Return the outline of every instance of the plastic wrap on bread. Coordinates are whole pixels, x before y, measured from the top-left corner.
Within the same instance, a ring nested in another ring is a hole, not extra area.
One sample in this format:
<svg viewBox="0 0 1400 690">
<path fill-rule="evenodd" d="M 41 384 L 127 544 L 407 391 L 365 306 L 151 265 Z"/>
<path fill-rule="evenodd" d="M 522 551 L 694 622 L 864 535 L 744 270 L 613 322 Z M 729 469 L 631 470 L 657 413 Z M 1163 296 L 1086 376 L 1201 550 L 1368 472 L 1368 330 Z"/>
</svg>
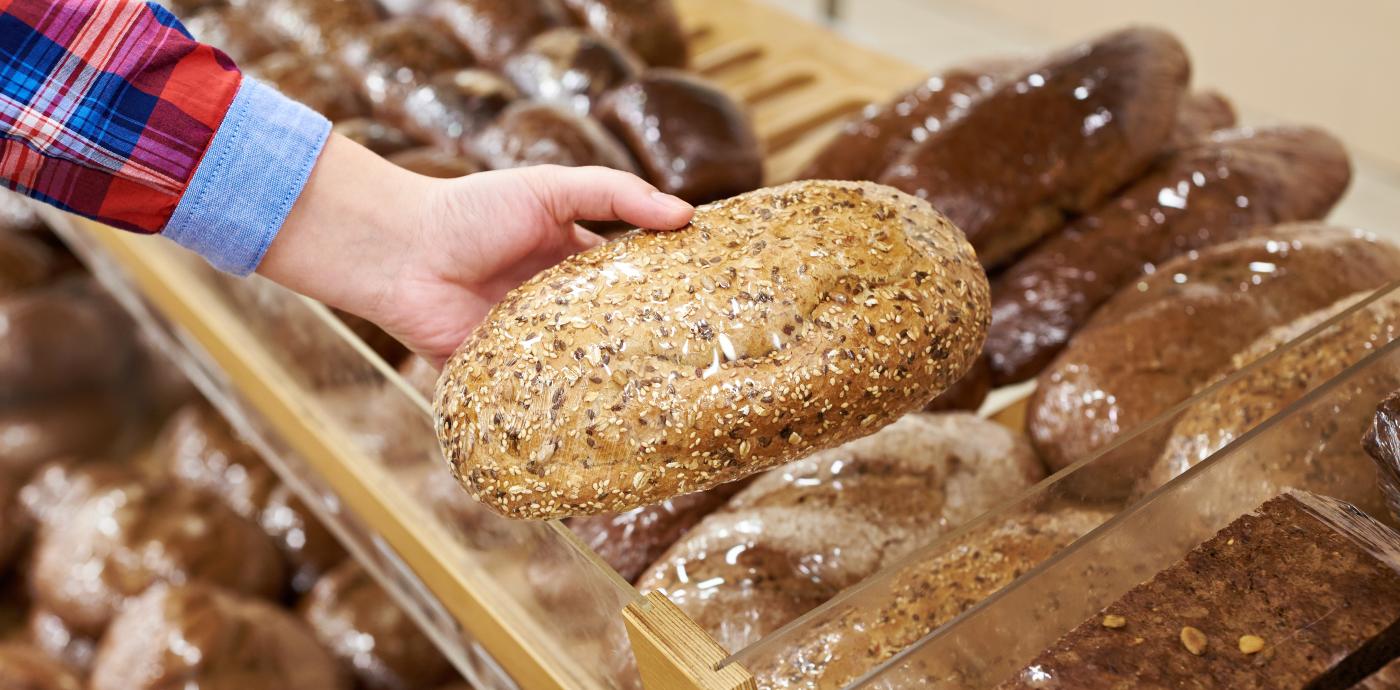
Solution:
<svg viewBox="0 0 1400 690">
<path fill-rule="evenodd" d="M 1381 491 L 1384 497 L 1391 520 L 1400 523 L 1400 388 L 1396 388 L 1377 404 L 1369 426 L 1363 437 L 1363 449 L 1376 464 Z"/>
<path fill-rule="evenodd" d="M 688 61 L 688 48 L 685 34 L 672 0 L 563 0 L 563 4 L 568 8 L 580 24 L 627 47 L 648 65 L 654 67 L 685 67 Z"/>
<path fill-rule="evenodd" d="M 925 202 L 874 183 L 800 182 L 769 188 L 701 207 L 688 227 L 668 233 L 637 232 L 570 258 L 511 291 L 450 359 L 435 395 L 438 436 L 452 470 L 471 494 L 507 517 L 543 518 L 618 512 L 719 485 L 873 432 L 931 400 L 970 368 L 986 331 L 988 292 L 985 276 L 961 233 Z"/>
<path fill-rule="evenodd" d="M 1400 276 L 1400 248 L 1357 230 L 1302 224 L 1271 227 L 1256 235 L 1177 257 L 1126 287 L 1108 301 L 1041 375 L 1028 407 L 1027 428 L 1039 452 L 1053 470 L 1092 456 L 1127 432 L 1152 419 L 1214 379 L 1231 357 L 1275 325 L 1321 308 L 1357 291 L 1376 288 Z M 1103 497 L 1124 496 L 1147 469 L 1158 451 L 1145 452 L 1096 463 L 1077 475 Z M 1159 431 L 1158 447 L 1166 441 L 1164 429 Z"/>
<path fill-rule="evenodd" d="M 400 125 L 415 137 L 438 146 L 466 151 L 471 149 L 471 140 L 495 122 L 502 112 L 520 96 L 515 88 L 496 74 L 480 69 L 464 69 L 436 75 L 425 84 L 412 91 L 408 96 Z"/>
<path fill-rule="evenodd" d="M 944 624 L 968 610 L 1110 518 L 1112 510 L 1068 505 L 1025 514 L 1013 515 L 981 526 L 899 567 L 889 583 L 872 589 L 857 604 L 843 607 L 840 613 L 798 633 L 796 638 L 779 653 L 749 666 L 760 686 L 810 690 L 843 688 Z"/>
<path fill-rule="evenodd" d="M 111 633 L 104 638 L 95 658 L 91 690 L 158 690 L 164 688 L 257 688 L 261 690 L 349 690 L 349 678 L 299 619 L 272 604 L 201 584 L 156 586 L 134 601 L 113 621 Z"/>
<path fill-rule="evenodd" d="M 916 412 L 872 435 L 819 453 L 766 474 L 735 495 L 723 509 L 708 516 L 642 574 L 637 584 L 642 591 L 660 590 L 728 649 L 738 651 L 942 533 L 1001 503 L 1043 477 L 1044 470 L 1021 434 L 968 414 L 935 415 Z"/>
<path fill-rule="evenodd" d="M 756 189 L 763 183 L 763 151 L 747 115 L 738 104 L 712 84 L 684 72 L 658 69 L 647 71 L 633 81 L 614 90 L 603 99 L 596 110 L 599 119 L 626 145 L 640 165 L 641 174 L 663 191 L 698 205 Z"/>
<path fill-rule="evenodd" d="M 17 690 L 82 690 L 84 685 L 80 677 L 58 663 L 46 657 L 42 650 L 17 641 L 0 642 L 0 681 L 5 687 Z"/>
<path fill-rule="evenodd" d="M 469 149 L 492 169 L 501 169 L 549 164 L 573 167 L 595 165 L 636 173 L 636 167 L 624 147 L 596 121 L 589 117 L 576 115 L 559 107 L 541 103 L 521 101 L 511 105 L 475 139 Z"/>
<path fill-rule="evenodd" d="M 478 161 L 469 155 L 460 151 L 435 147 L 419 147 L 388 156 L 389 161 L 410 171 L 430 177 L 445 179 L 461 177 L 482 171 L 486 168 Z M 409 352 L 401 345 L 396 350 L 396 356 L 392 358 L 384 357 L 388 363 L 396 365 L 404 361 Z M 372 342 L 367 340 L 371 347 L 378 350 Z"/>
<path fill-rule="evenodd" d="M 1066 634 L 1001 685 L 998 690 L 1056 687 L 1090 690 L 1132 687 L 1202 687 L 1246 690 L 1287 687 L 1342 690 L 1354 684 L 1400 654 L 1400 535 L 1348 504 L 1306 492 L 1289 492 L 1267 502 L 1191 550 L 1183 559 L 1134 588 Z"/>
<path fill-rule="evenodd" d="M 836 135 L 798 175 L 798 179 L 838 179 L 861 180 L 876 179 L 912 145 L 937 133 L 947 123 L 963 115 L 982 97 L 1009 78 L 1019 74 L 1025 66 L 1025 60 L 1006 59 L 950 68 L 930 77 L 885 103 L 870 105 L 845 123 Z"/>
<path fill-rule="evenodd" d="M 362 34 L 380 20 L 380 14 L 374 0 L 238 0 L 267 30 L 294 44 L 300 51 L 311 57 L 326 57 L 334 53 L 347 37 Z"/>
<path fill-rule="evenodd" d="M 428 81 L 433 75 L 471 67 L 473 60 L 454 40 L 434 23 L 406 18 L 381 22 L 358 34 L 347 37 L 336 51 L 336 58 L 347 74 L 354 76 L 354 84 L 378 117 L 392 120 L 403 116 L 409 94 Z"/>
<path fill-rule="evenodd" d="M 341 135 L 381 156 L 387 156 L 414 148 L 421 145 L 400 128 L 381 121 L 369 118 L 353 118 L 336 123 L 333 128 L 334 132 Z"/>
<path fill-rule="evenodd" d="M 579 115 L 588 115 L 603 94 L 636 76 L 640 70 L 637 60 L 623 48 L 602 36 L 573 27 L 563 27 L 544 32 L 535 37 L 504 65 L 503 72 L 524 95 L 532 99 L 565 108 Z"/>
<path fill-rule="evenodd" d="M 1350 180 L 1349 158 L 1339 142 L 1324 132 L 1310 128 L 1270 127 L 1220 131 L 1161 158 L 1145 176 L 1135 181 L 1102 206 L 1079 219 L 1023 256 L 995 280 L 993 318 L 986 348 L 998 386 L 1025 380 L 1039 373 L 1089 319 L 1095 309 L 1130 281 L 1174 256 L 1242 237 L 1259 226 L 1322 218 L 1342 196 Z"/>
<path fill-rule="evenodd" d="M 929 200 L 967 233 L 984 264 L 995 267 L 1064 224 L 1067 217 L 1090 211 L 1111 193 L 1143 172 L 1170 136 L 1190 72 L 1186 54 L 1175 38 L 1161 31 L 1133 27 L 1064 50 L 996 88 L 967 113 L 909 149 L 882 174 L 879 181 Z"/>
<path fill-rule="evenodd" d="M 1366 291 L 1272 329 L 1233 356 L 1216 379 L 1257 362 L 1251 369 L 1197 396 L 1174 423 L 1162 453 L 1136 485 L 1135 495 L 1143 495 L 1199 464 L 1242 435 L 1394 339 L 1400 318 L 1400 298 L 1389 295 L 1361 304 L 1371 293 Z M 1360 445 L 1352 442 L 1364 432 L 1367 408 L 1388 391 L 1400 385 L 1400 372 L 1381 367 L 1347 384 L 1356 391 L 1351 400 L 1322 415 L 1304 413 L 1313 423 L 1297 431 L 1297 445 L 1249 463 L 1233 462 L 1219 481 L 1240 487 L 1273 487 L 1277 491 L 1300 485 L 1352 503 L 1377 517 L 1387 517 L 1375 471 Z"/>
<path fill-rule="evenodd" d="M 370 109 L 357 90 L 345 87 L 345 80 L 338 68 L 326 58 L 309 57 L 293 51 L 278 51 L 247 65 L 246 69 L 249 74 L 270 84 L 283 93 L 333 121 L 340 121 L 369 115 Z"/>
<path fill-rule="evenodd" d="M 404 690 L 429 687 L 452 678 L 450 664 L 403 610 L 396 606 L 389 596 L 358 563 L 347 561 L 321 579 L 300 604 L 301 614 L 320 643 L 347 668 L 363 690 Z"/>
<path fill-rule="evenodd" d="M 494 69 L 502 67 L 508 58 L 519 50 L 533 37 L 547 30 L 569 24 L 568 14 L 558 0 L 431 0 L 426 9 L 427 13 L 448 28 L 462 45 L 483 65 Z"/>
</svg>

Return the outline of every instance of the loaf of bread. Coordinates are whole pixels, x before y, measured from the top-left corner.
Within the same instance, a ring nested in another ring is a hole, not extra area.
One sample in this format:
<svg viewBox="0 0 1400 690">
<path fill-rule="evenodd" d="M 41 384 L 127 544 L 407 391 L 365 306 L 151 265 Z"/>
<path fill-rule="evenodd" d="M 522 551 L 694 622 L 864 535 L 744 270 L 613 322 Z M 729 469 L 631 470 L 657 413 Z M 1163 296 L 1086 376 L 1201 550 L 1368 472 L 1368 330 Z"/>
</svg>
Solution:
<svg viewBox="0 0 1400 690">
<path fill-rule="evenodd" d="M 474 60 L 439 25 L 414 18 L 404 18 L 385 21 L 369 27 L 363 32 L 347 37 L 337 49 L 335 57 L 346 75 L 353 77 L 353 83 L 378 117 L 395 120 L 403 115 L 409 94 L 429 80 L 433 75 L 471 67 Z"/>
<path fill-rule="evenodd" d="M 1133 27 L 1060 52 L 982 98 L 976 106 L 903 154 L 878 180 L 926 199 L 966 232 L 985 266 L 998 266 L 1062 225 L 1067 217 L 1087 212 L 1116 190 L 1143 172 L 1170 136 L 1189 75 L 1188 59 L 1179 43 L 1167 33 Z"/>
<path fill-rule="evenodd" d="M 405 690 L 429 687 L 452 678 L 452 668 L 447 660 L 408 616 L 357 562 L 347 561 L 319 581 L 299 605 L 302 616 L 319 642 L 347 669 L 357 682 L 356 687 L 366 690 Z"/>
<path fill-rule="evenodd" d="M 375 0 L 258 0 L 248 8 L 251 16 L 261 23 L 264 28 L 285 42 L 290 42 L 302 53 L 312 58 L 330 57 L 347 37 L 362 35 L 381 19 Z"/>
<path fill-rule="evenodd" d="M 53 251 L 46 245 L 22 233 L 0 230 L 0 299 L 39 286 L 53 276 L 56 265 L 56 258 Z"/>
<path fill-rule="evenodd" d="M 578 22 L 628 48 L 650 67 L 685 67 L 688 61 L 687 39 L 671 0 L 562 0 Z"/>
<path fill-rule="evenodd" d="M 263 690 L 348 690 L 350 684 L 347 676 L 296 617 L 274 605 L 201 584 L 154 587 L 127 606 L 115 620 L 99 648 L 91 678 L 91 690 L 167 690 L 171 688 L 243 688 Z"/>
<path fill-rule="evenodd" d="M 959 379 L 925 407 L 925 411 L 932 412 L 965 410 L 970 411 L 978 410 L 992 389 L 990 370 L 985 356 L 979 356 L 969 370 Z"/>
<path fill-rule="evenodd" d="M 5 327 L 0 333 L 0 402 L 34 402 L 73 392 L 102 389 L 117 383 L 134 363 L 137 351 L 133 325 L 119 307 L 94 284 L 82 281 L 56 285 L 0 299 L 0 321 Z"/>
<path fill-rule="evenodd" d="M 732 495 L 748 484 L 747 479 L 721 485 L 705 491 L 671 498 L 654 505 L 644 506 L 620 513 L 569 519 L 567 525 L 591 550 L 629 582 L 635 581 L 645 568 L 662 556 L 664 552 L 703 518 L 725 504 Z"/>
<path fill-rule="evenodd" d="M 1222 131 L 1164 157 L 1145 175 L 1095 211 L 1084 216 L 1022 257 L 994 282 L 993 319 L 986 347 L 997 386 L 1022 381 L 1037 375 L 1087 321 L 1097 307 L 1144 271 L 1180 254 L 1241 237 L 1255 227 L 1283 222 L 1322 218 L 1340 198 L 1351 180 L 1348 158 L 1340 143 L 1324 132 L 1308 128 L 1276 127 Z"/>
<path fill-rule="evenodd" d="M 161 582 L 201 581 L 240 592 L 272 599 L 283 591 L 282 559 L 265 533 L 207 494 L 183 488 L 145 484 L 106 488 L 76 509 L 68 521 L 43 524 L 39 532 L 30 575 L 35 603 L 58 615 L 78 635 L 97 636 L 130 598 Z"/>
<path fill-rule="evenodd" d="M 523 94 L 532 99 L 565 108 L 579 115 L 588 115 L 604 93 L 636 76 L 641 69 L 637 59 L 624 48 L 598 34 L 572 27 L 563 27 L 544 32 L 535 37 L 506 63 L 503 72 Z"/>
<path fill-rule="evenodd" d="M 1019 73 L 1025 65 L 1025 61 L 1006 59 L 978 63 L 951 68 L 931 77 L 883 104 L 871 104 L 845 123 L 836 135 L 798 175 L 798 179 L 824 179 L 875 180 L 913 144 L 937 133 L 947 123 L 963 115 L 982 97 L 1009 78 Z"/>
<path fill-rule="evenodd" d="M 1054 470 L 1086 458 L 1187 397 L 1218 375 L 1233 355 L 1274 326 L 1326 306 L 1353 292 L 1377 287 L 1400 277 L 1400 249 L 1360 231 L 1305 224 L 1273 227 L 1255 236 L 1214 246 L 1170 260 L 1108 300 L 1040 378 L 1027 410 L 1027 427 L 1040 454 Z M 1156 440 L 1141 441 L 1136 452 L 1101 458 L 1077 472 L 1078 480 L 1093 483 L 1092 490 L 1105 496 L 1123 496 L 1145 472 L 1159 451 L 1167 430 L 1162 428 Z"/>
<path fill-rule="evenodd" d="M 673 233 L 638 232 L 572 257 L 511 291 L 452 357 L 435 393 L 438 437 L 454 473 L 473 496 L 508 517 L 539 518 L 618 512 L 706 489 L 865 435 L 926 404 L 970 368 L 986 331 L 988 290 L 984 273 L 961 233 L 924 202 L 873 183 L 799 182 L 761 190 L 701 207 L 688 227 Z"/>
<path fill-rule="evenodd" d="M 419 147 L 387 156 L 389 161 L 410 171 L 430 177 L 448 179 L 461 177 L 482 171 L 485 167 L 472 157 L 460 151 L 436 147 Z M 391 365 L 396 365 L 402 362 L 408 354 L 408 350 L 394 340 L 393 357 L 386 356 L 381 347 L 389 344 L 383 338 L 394 339 L 375 326 L 375 330 L 381 337 L 375 340 L 366 339 L 367 343 Z M 364 338 L 363 325 L 372 325 L 368 321 L 361 320 L 361 329 L 351 328 Z"/>
<path fill-rule="evenodd" d="M 625 148 L 596 121 L 588 117 L 581 117 L 561 108 L 541 103 L 521 101 L 511 105 L 471 143 L 471 151 L 492 169 L 502 169 L 547 164 L 570 166 L 596 165 L 636 173 L 636 167 Z"/>
<path fill-rule="evenodd" d="M 1196 91 L 1183 98 L 1178 107 L 1176 124 L 1163 150 L 1164 155 L 1171 155 L 1184 148 L 1194 145 L 1214 132 L 1232 127 L 1236 124 L 1236 113 L 1232 104 L 1226 97 L 1216 91 Z"/>
<path fill-rule="evenodd" d="M 405 111 L 399 123 L 404 130 L 416 137 L 439 146 L 469 151 L 472 139 L 497 120 L 500 114 L 520 96 L 515 88 L 499 76 L 481 69 L 463 69 L 436 75 L 425 84 L 412 91 L 407 97 Z"/>
<path fill-rule="evenodd" d="M 1254 367 L 1200 397 L 1175 421 L 1161 456 L 1138 482 L 1136 494 L 1145 494 L 1203 461 L 1234 440 L 1394 339 L 1394 324 L 1400 323 L 1400 299 L 1383 296 L 1267 359 L 1263 359 L 1370 296 L 1369 290 L 1270 330 L 1232 357 L 1214 378 L 1218 379 L 1258 361 Z M 1359 444 L 1350 441 L 1361 437 L 1370 418 L 1367 413 L 1380 396 L 1400 385 L 1400 372 L 1382 367 L 1347 382 L 1354 394 L 1319 413 L 1304 411 L 1295 413 L 1307 417 L 1326 417 L 1326 423 L 1284 425 L 1270 432 L 1273 440 L 1286 434 L 1297 438 L 1295 443 L 1272 440 L 1267 452 L 1240 451 L 1251 461 L 1237 460 L 1224 469 L 1237 485 L 1308 488 L 1352 503 L 1378 517 L 1387 515 L 1372 463 Z"/>
<path fill-rule="evenodd" d="M 609 93 L 598 106 L 597 116 L 627 147 L 640 165 L 643 176 L 663 191 L 698 205 L 753 190 L 763 184 L 763 151 L 747 115 L 722 90 L 700 79 L 677 70 L 649 70 L 637 79 Z"/>
<path fill-rule="evenodd" d="M 1303 492 L 1291 492 L 1268 501 L 1193 549 L 1181 560 L 1136 587 L 1069 632 L 997 688 L 1003 690 L 1055 687 L 1095 690 L 1130 688 L 1193 688 L 1346 690 L 1400 654 L 1400 577 L 1394 555 L 1400 551 L 1400 535 L 1345 503 Z M 1243 651 L 1246 635 L 1262 644 L 1250 654 Z M 1106 625 L 1109 615 L 1123 624 Z"/>
<path fill-rule="evenodd" d="M 74 634 L 60 617 L 38 606 L 30 609 L 26 622 L 27 641 L 49 658 L 58 662 L 69 671 L 85 678 L 90 672 L 96 650 L 98 639 Z"/>
<path fill-rule="evenodd" d="M 660 590 L 729 650 L 740 650 L 935 537 L 997 505 L 1041 479 L 1044 470 L 1021 435 L 995 423 L 967 414 L 933 415 L 916 412 L 869 436 L 820 453 L 761 476 L 733 497 L 723 509 L 708 516 L 643 573 L 636 584 L 641 591 Z"/>
<path fill-rule="evenodd" d="M 888 583 L 881 583 L 835 615 L 799 632 L 785 648 L 748 666 L 761 687 L 810 690 L 846 688 L 855 680 L 1002 588 L 1110 518 L 1112 511 L 1072 506 L 1016 516 L 976 529 L 953 543 L 939 544 L 934 551 L 900 567 Z"/>
<path fill-rule="evenodd" d="M 346 88 L 345 79 L 340 70 L 329 59 L 311 57 L 292 51 L 278 51 L 247 65 L 245 70 L 253 76 L 268 83 L 284 94 L 298 101 L 335 122 L 365 116 L 371 112 L 369 106 L 355 89 Z"/>
<path fill-rule="evenodd" d="M 41 650 L 16 641 L 0 643 L 0 686 L 9 690 L 82 690 L 85 686 L 79 677 L 52 660 L 45 657 Z"/>
<path fill-rule="evenodd" d="M 47 461 L 63 458 L 100 458 L 117 449 L 126 441 L 139 412 L 127 396 L 116 390 L 83 391 L 38 401 L 0 405 L 0 471 L 20 478 Z"/>
<path fill-rule="evenodd" d="M 333 127 L 333 131 L 367 148 L 380 156 L 387 156 L 419 147 L 420 143 L 416 141 L 400 128 L 381 121 L 369 118 L 354 118 L 337 122 Z"/>
<path fill-rule="evenodd" d="M 568 25 L 569 17 L 557 0 L 433 0 L 426 8 L 428 15 L 445 25 L 465 48 L 483 65 L 495 69 L 502 67 L 508 58 L 523 47 L 531 38 L 549 29 Z"/>
</svg>

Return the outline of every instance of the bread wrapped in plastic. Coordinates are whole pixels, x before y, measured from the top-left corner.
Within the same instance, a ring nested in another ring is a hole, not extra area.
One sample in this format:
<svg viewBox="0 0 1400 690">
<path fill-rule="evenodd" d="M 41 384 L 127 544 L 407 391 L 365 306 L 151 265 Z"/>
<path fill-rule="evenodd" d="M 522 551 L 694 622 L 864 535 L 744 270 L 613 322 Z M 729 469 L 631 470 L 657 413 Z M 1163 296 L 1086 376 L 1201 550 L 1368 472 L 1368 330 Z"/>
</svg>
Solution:
<svg viewBox="0 0 1400 690">
<path fill-rule="evenodd" d="M 522 49 L 510 58 L 502 71 L 526 97 L 568 109 L 578 115 L 588 115 L 604 93 L 635 77 L 641 69 L 639 63 L 626 49 L 599 35 L 577 28 L 566 27 L 549 30 L 536 36 Z"/>
<path fill-rule="evenodd" d="M 437 74 L 471 67 L 474 61 L 457 43 L 436 24 L 412 17 L 382 22 L 346 38 L 337 49 L 336 56 L 346 74 L 353 76 L 354 84 L 377 116 L 392 121 L 400 119 L 405 111 L 409 94 Z"/>
<path fill-rule="evenodd" d="M 14 641 L 0 643 L 0 686 L 10 690 L 82 690 L 84 686 L 80 677 L 44 655 L 42 650 Z"/>
<path fill-rule="evenodd" d="M 49 658 L 58 662 L 75 674 L 85 677 L 90 673 L 92 663 L 95 656 L 98 640 L 92 637 L 75 634 L 60 617 L 42 608 L 35 607 L 30 610 L 26 622 L 26 631 L 29 642 Z M 5 687 L 1 682 L 0 687 Z"/>
<path fill-rule="evenodd" d="M 628 48 L 651 67 L 685 67 L 688 61 L 687 39 L 672 0 L 562 0 L 578 22 Z"/>
<path fill-rule="evenodd" d="M 125 378 L 138 356 L 134 326 L 120 307 L 95 285 L 87 281 L 74 281 L 0 298 L 0 323 L 5 324 L 0 339 L 0 405 L 50 399 L 67 393 L 103 389 Z"/>
<path fill-rule="evenodd" d="M 269 30 L 292 42 L 306 55 L 314 57 L 329 57 L 347 37 L 361 35 L 381 19 L 375 0 L 237 0 Z"/>
<path fill-rule="evenodd" d="M 114 621 L 98 650 L 91 679 L 91 690 L 161 690 L 171 688 L 243 688 L 265 690 L 348 690 L 351 684 L 347 675 L 298 618 L 272 604 L 203 584 L 155 586 L 129 604 Z"/>
<path fill-rule="evenodd" d="M 568 166 L 584 166 L 595 165 L 636 173 L 635 165 L 624 147 L 596 121 L 547 104 L 520 101 L 508 107 L 495 122 L 474 139 L 471 150 L 492 169 L 503 169 L 545 164 Z"/>
<path fill-rule="evenodd" d="M 626 145 L 641 167 L 642 175 L 663 191 L 697 204 L 725 198 L 755 189 L 763 183 L 763 152 L 752 124 L 739 105 L 712 84 L 680 71 L 656 69 L 609 93 L 596 108 L 599 119 Z"/>
<path fill-rule="evenodd" d="M 117 390 L 109 389 L 82 391 L 38 401 L 0 405 L 0 471 L 21 477 L 45 462 L 62 458 L 97 458 L 125 449 L 138 429 L 134 423 L 139 417 L 139 404 Z"/>
<path fill-rule="evenodd" d="M 485 170 L 485 166 L 469 155 L 460 151 L 436 147 L 420 147 L 398 153 L 388 157 L 389 161 L 410 171 L 430 177 L 446 179 L 461 177 Z M 405 361 L 406 357 L 401 356 L 394 359 L 385 358 L 392 364 L 398 364 Z M 402 354 L 407 356 L 407 349 Z"/>
<path fill-rule="evenodd" d="M 337 122 L 333 127 L 333 132 L 341 135 L 381 156 L 387 156 L 422 145 L 399 128 L 381 121 L 370 118 L 354 118 Z"/>
<path fill-rule="evenodd" d="M 520 49 L 534 36 L 547 30 L 569 24 L 569 16 L 557 0 L 433 0 L 424 11 L 446 26 L 463 46 L 483 65 L 494 69 L 502 67 L 508 58 Z"/>
<path fill-rule="evenodd" d="M 416 138 L 443 147 L 469 151 L 472 139 L 495 122 L 502 112 L 519 97 L 517 90 L 502 78 L 488 71 L 477 69 L 463 69 L 437 75 L 408 95 L 404 114 L 400 121 L 401 127 Z"/>
<path fill-rule="evenodd" d="M 362 690 L 400 690 L 431 687 L 452 677 L 452 667 L 443 655 L 408 616 L 357 562 L 346 561 L 319 581 L 300 604 L 300 613 L 322 646 L 349 669 Z"/>
</svg>

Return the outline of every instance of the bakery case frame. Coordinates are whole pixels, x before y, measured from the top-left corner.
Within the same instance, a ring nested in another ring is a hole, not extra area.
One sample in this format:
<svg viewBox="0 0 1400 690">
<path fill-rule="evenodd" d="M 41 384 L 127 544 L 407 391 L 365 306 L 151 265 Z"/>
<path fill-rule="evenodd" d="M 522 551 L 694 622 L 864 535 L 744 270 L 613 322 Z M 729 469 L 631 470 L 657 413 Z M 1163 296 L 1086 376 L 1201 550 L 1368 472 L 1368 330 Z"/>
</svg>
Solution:
<svg viewBox="0 0 1400 690">
<path fill-rule="evenodd" d="M 468 680 L 481 687 L 622 688 L 729 690 L 758 687 L 748 668 L 778 657 L 804 634 L 890 596 L 902 567 L 954 548 L 1007 519 L 1075 498 L 1076 478 L 1086 465 L 1107 462 L 1175 420 L 1189 400 L 1108 450 L 1056 474 L 1004 506 L 940 538 L 743 651 L 731 655 L 661 594 L 642 595 L 558 522 L 514 522 L 485 511 L 448 519 L 418 501 L 404 479 L 416 468 L 435 467 L 449 481 L 436 448 L 429 404 L 324 307 L 259 280 L 227 280 L 176 247 L 47 211 L 51 223 L 152 336 L 445 651 Z M 1241 501 L 1201 515 L 1211 477 L 1287 441 L 1325 409 L 1338 412 L 1346 424 L 1361 425 L 1367 388 L 1349 383 L 1382 371 L 1400 372 L 1400 345 L 1390 342 L 1178 479 L 1131 505 L 1114 506 L 1105 521 L 998 593 L 884 661 L 847 687 L 982 687 L 1006 677 L 1043 647 L 1257 502 Z M 790 180 L 845 117 L 914 83 L 927 72 L 753 0 L 679 0 L 679 7 L 692 37 L 695 70 L 715 81 L 749 108 L 766 150 L 770 184 Z M 1363 166 L 1352 195 L 1336 217 L 1362 225 L 1400 224 L 1400 195 Z M 1021 389 L 994 395 L 999 420 L 1019 425 Z M 530 566 L 549 563 L 548 577 L 540 578 Z M 1393 286 L 1372 299 L 1400 297 Z M 1354 318 L 1361 304 L 1334 319 Z"/>
</svg>

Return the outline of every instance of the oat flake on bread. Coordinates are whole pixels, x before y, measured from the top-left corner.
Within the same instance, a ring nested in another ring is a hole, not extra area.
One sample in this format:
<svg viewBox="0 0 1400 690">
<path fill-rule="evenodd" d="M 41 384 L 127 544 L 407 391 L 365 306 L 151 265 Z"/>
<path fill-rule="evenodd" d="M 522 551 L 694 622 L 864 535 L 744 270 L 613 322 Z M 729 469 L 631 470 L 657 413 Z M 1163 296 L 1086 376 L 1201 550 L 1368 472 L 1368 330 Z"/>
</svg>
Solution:
<svg viewBox="0 0 1400 690">
<path fill-rule="evenodd" d="M 700 207 L 689 227 L 676 232 L 634 232 L 549 268 L 507 295 L 451 358 L 436 390 L 437 432 L 455 476 L 474 497 L 507 517 L 541 519 L 621 511 L 718 485 L 868 434 L 925 404 L 964 374 L 979 353 L 989 320 L 989 291 L 984 273 L 963 234 L 925 201 L 871 182 L 802 181 L 752 192 Z"/>
</svg>

